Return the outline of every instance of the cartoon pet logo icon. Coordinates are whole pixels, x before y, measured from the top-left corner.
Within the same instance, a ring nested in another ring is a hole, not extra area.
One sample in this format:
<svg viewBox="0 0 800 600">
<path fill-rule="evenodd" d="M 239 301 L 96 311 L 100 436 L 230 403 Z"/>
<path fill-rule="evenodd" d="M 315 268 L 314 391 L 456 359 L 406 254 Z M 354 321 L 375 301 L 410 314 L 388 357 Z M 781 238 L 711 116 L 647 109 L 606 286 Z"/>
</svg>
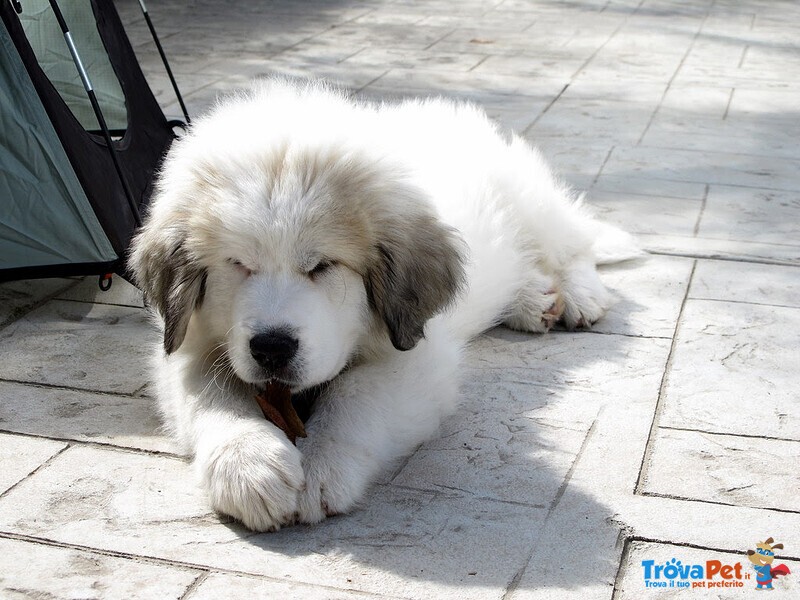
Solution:
<svg viewBox="0 0 800 600">
<path fill-rule="evenodd" d="M 790 574 L 788 566 L 784 564 L 773 566 L 774 554 L 774 549 L 783 549 L 784 545 L 780 543 L 775 544 L 773 538 L 771 537 L 764 541 L 756 544 L 756 551 L 748 550 L 747 554 L 757 574 L 756 581 L 758 590 L 766 589 L 770 590 L 774 589 L 772 585 L 773 578 Z"/>
</svg>

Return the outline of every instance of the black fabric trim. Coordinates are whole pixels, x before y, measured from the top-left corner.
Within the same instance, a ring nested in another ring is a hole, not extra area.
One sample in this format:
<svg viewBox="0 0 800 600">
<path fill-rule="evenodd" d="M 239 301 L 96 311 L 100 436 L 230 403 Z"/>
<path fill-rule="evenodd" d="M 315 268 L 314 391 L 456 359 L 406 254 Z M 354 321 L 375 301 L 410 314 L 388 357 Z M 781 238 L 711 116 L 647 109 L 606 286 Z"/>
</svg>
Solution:
<svg viewBox="0 0 800 600">
<path fill-rule="evenodd" d="M 103 275 L 109 273 L 120 274 L 122 264 L 120 260 L 111 262 L 99 263 L 76 263 L 12 268 L 0 270 L 0 282 L 4 282 L 17 280 L 95 275 Z"/>
</svg>

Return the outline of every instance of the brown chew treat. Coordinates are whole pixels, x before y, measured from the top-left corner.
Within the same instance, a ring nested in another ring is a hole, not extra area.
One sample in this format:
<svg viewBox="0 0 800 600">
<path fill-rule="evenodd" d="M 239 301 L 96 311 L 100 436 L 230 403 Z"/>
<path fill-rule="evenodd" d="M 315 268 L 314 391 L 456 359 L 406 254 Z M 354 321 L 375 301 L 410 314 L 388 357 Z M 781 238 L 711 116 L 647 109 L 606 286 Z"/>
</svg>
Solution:
<svg viewBox="0 0 800 600">
<path fill-rule="evenodd" d="M 306 432 L 302 421 L 295 410 L 291 400 L 291 392 L 289 387 L 275 382 L 267 382 L 265 390 L 256 395 L 256 400 L 262 410 L 264 417 L 283 431 L 291 442 L 296 445 L 296 437 L 306 438 Z"/>
</svg>

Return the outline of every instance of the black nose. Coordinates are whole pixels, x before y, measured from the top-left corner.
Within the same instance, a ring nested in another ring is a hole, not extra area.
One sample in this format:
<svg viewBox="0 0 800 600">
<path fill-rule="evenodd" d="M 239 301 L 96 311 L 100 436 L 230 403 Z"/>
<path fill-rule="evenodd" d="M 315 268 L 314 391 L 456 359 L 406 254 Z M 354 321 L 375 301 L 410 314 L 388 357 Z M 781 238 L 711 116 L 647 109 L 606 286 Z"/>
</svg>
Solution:
<svg viewBox="0 0 800 600">
<path fill-rule="evenodd" d="M 298 340 L 284 331 L 271 331 L 257 334 L 250 339 L 250 351 L 254 360 L 268 371 L 277 371 L 285 368 L 298 351 Z"/>
</svg>

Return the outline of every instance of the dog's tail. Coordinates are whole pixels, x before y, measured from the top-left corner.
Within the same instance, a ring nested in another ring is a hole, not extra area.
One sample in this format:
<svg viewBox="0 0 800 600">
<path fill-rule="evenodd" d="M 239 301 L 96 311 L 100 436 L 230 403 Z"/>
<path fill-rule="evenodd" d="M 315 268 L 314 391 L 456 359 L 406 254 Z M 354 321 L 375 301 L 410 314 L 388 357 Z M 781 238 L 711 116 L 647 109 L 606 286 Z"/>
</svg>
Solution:
<svg viewBox="0 0 800 600">
<path fill-rule="evenodd" d="M 594 232 L 594 241 L 591 250 L 597 265 L 615 263 L 638 258 L 646 254 L 641 248 L 632 235 L 615 226 L 599 221 L 595 221 L 592 225 Z"/>
<path fill-rule="evenodd" d="M 643 257 L 647 254 L 640 246 L 632 235 L 614 225 L 604 222 L 595 208 L 586 203 L 586 194 L 571 192 L 567 190 L 567 195 L 572 198 L 572 218 L 576 218 L 581 230 L 587 234 L 591 244 L 590 253 L 597 265 L 611 264 Z"/>
</svg>

